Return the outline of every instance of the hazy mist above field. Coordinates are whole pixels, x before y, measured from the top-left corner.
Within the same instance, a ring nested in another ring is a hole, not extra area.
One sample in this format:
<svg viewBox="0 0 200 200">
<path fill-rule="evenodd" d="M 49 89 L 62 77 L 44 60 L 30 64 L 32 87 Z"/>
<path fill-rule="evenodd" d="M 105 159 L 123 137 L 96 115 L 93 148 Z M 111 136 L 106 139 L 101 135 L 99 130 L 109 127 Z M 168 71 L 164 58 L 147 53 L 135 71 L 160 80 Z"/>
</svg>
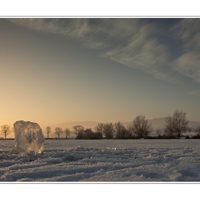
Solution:
<svg viewBox="0 0 200 200">
<path fill-rule="evenodd" d="M 177 109 L 185 111 L 189 120 L 200 121 L 199 103 L 200 97 L 200 31 L 200 19 L 182 18 L 96 18 L 19 18 L 11 19 L 1 18 L 0 23 L 0 72 L 1 96 L 0 101 L 1 109 L 0 124 L 7 123 L 12 125 L 17 120 L 28 120 L 37 122 L 43 126 L 70 121 L 95 121 L 102 122 L 131 121 L 136 115 L 143 114 L 149 119 L 168 116 Z"/>
</svg>

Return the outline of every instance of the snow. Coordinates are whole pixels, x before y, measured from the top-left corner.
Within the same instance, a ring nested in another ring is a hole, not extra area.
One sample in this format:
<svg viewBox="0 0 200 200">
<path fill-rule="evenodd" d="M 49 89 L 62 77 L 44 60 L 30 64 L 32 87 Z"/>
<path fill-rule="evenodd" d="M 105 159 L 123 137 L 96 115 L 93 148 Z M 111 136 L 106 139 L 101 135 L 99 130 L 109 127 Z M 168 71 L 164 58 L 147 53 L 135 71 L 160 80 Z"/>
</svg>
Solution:
<svg viewBox="0 0 200 200">
<path fill-rule="evenodd" d="M 69 139 L 67 140 L 46 140 L 43 152 L 40 154 L 29 153 L 25 155 L 17 154 L 11 151 L 14 145 L 14 140 L 0 140 L 0 181 L 7 182 L 19 182 L 23 181 L 34 182 L 114 182 L 175 182 L 185 181 L 189 182 L 200 181 L 200 151 L 199 140 L 186 139 L 168 140 L 118 140 L 77 140 Z"/>
<path fill-rule="evenodd" d="M 43 135 L 42 130 L 38 124 L 33 122 L 28 121 L 24 121 L 20 120 L 22 121 L 17 121 L 14 123 L 15 141 L 15 147 L 14 151 L 18 152 L 19 153 L 24 153 L 31 152 L 40 153 L 43 151 L 44 145 L 44 140 L 45 140 Z"/>
</svg>

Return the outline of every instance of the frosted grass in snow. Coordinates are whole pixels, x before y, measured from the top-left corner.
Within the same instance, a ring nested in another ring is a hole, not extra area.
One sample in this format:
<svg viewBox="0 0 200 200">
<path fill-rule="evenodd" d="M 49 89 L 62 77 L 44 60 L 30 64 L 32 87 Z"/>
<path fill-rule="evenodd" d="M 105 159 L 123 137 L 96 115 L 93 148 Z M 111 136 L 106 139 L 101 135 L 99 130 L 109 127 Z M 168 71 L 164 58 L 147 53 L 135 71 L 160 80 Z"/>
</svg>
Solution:
<svg viewBox="0 0 200 200">
<path fill-rule="evenodd" d="M 102 181 L 111 182 L 118 182 L 157 181 L 200 181 L 200 151 L 199 140 L 47 140 L 45 143 L 45 147 L 43 153 L 39 155 L 29 154 L 23 156 L 21 155 L 11 153 L 10 151 L 13 147 L 14 141 L 0 140 L 0 181 L 22 181 L 57 182 L 63 181 L 68 182 L 76 181 L 93 182 L 98 182 Z"/>
</svg>

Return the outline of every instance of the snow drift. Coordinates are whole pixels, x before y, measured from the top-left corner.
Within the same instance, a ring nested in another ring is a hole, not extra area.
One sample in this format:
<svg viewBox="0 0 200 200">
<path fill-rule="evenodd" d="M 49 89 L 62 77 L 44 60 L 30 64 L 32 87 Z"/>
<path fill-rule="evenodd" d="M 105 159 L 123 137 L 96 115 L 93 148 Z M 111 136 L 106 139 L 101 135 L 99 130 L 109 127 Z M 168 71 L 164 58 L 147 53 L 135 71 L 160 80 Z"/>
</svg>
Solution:
<svg viewBox="0 0 200 200">
<path fill-rule="evenodd" d="M 14 140 L 0 140 L 0 182 L 28 182 L 101 182 L 146 182 L 156 182 L 160 181 L 165 182 L 200 182 L 200 149 L 199 140 L 189 139 L 149 140 L 90 140 L 58 140 L 45 140 L 45 148 L 42 154 L 12 154 L 10 151 L 14 144 Z"/>
</svg>

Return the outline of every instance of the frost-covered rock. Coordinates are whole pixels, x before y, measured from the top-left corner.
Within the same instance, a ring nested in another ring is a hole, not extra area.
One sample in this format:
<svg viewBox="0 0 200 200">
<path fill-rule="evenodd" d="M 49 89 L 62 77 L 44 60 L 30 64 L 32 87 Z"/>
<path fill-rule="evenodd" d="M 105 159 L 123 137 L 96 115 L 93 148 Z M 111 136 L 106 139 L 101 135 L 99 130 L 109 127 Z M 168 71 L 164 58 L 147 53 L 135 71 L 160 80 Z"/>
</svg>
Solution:
<svg viewBox="0 0 200 200">
<path fill-rule="evenodd" d="M 31 152 L 40 153 L 42 152 L 44 147 L 44 143 L 45 139 L 43 135 L 42 130 L 38 124 L 33 122 L 27 121 L 17 121 L 14 123 L 15 141 L 15 151 L 19 152 L 20 153 L 26 153 Z"/>
</svg>

